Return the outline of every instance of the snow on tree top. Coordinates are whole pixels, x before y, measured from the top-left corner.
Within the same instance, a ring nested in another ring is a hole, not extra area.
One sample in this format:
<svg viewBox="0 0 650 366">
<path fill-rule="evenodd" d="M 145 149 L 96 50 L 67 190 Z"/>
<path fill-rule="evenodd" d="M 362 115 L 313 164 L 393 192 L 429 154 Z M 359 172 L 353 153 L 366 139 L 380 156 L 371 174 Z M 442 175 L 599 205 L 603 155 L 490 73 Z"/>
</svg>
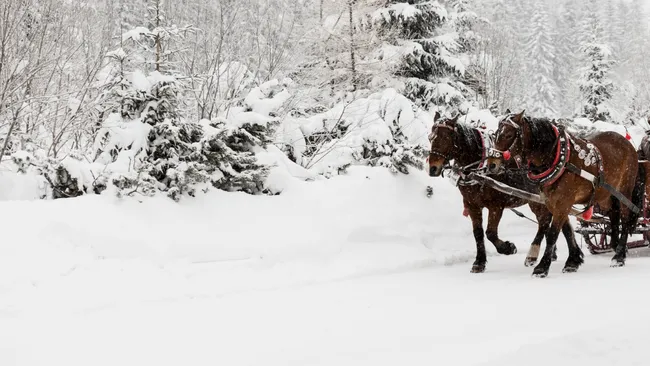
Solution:
<svg viewBox="0 0 650 366">
<path fill-rule="evenodd" d="M 271 80 L 251 90 L 244 100 L 244 101 L 250 108 L 254 112 L 267 116 L 274 112 L 277 112 L 291 96 L 287 90 L 281 86 L 278 80 Z M 290 79 L 282 81 L 286 83 L 290 82 Z M 278 88 L 282 88 L 282 91 L 277 92 Z"/>
<path fill-rule="evenodd" d="M 150 30 L 149 29 L 145 27 L 140 26 L 126 32 L 122 34 L 122 40 L 125 41 L 131 39 L 135 41 L 139 41 L 142 36 L 148 36 L 152 34 Z"/>
<path fill-rule="evenodd" d="M 386 8 L 380 9 L 374 12 L 373 17 L 373 21 L 377 21 L 382 19 L 388 22 L 394 17 L 397 18 L 406 19 L 414 17 L 420 14 L 421 10 L 410 4 L 406 3 L 397 3 L 390 6 Z"/>
<path fill-rule="evenodd" d="M 120 47 L 112 51 L 107 52 L 106 57 L 113 58 L 120 60 L 126 58 L 127 55 L 125 51 Z"/>
<path fill-rule="evenodd" d="M 176 81 L 176 78 L 174 76 L 168 75 L 163 74 L 157 71 L 154 71 L 146 75 L 140 70 L 136 70 L 128 74 L 127 78 L 132 83 L 133 87 L 141 91 L 150 91 L 153 86 L 163 82 L 171 83 Z"/>
</svg>

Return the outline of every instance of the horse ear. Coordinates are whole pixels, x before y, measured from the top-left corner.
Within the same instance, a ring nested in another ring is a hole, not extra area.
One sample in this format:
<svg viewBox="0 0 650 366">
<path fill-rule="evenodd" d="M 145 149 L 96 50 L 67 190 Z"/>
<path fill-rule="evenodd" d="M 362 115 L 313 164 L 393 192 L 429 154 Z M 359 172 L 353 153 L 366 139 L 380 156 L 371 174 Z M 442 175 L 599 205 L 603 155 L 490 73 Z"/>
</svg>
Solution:
<svg viewBox="0 0 650 366">
<path fill-rule="evenodd" d="M 455 126 L 457 123 L 460 116 L 460 114 L 459 112 L 456 116 L 448 120 L 446 123 L 451 126 Z"/>
<path fill-rule="evenodd" d="M 433 118 L 434 123 L 438 121 L 440 118 L 441 116 L 439 112 L 440 111 L 436 111 L 435 115 L 434 116 L 434 120 Z"/>
<path fill-rule="evenodd" d="M 511 110 L 509 109 L 507 109 L 505 113 L 506 114 L 511 114 Z"/>
<path fill-rule="evenodd" d="M 513 117 L 513 121 L 516 123 L 521 123 L 524 117 L 525 111 L 526 110 L 522 110 L 522 112 L 518 114 L 517 114 Z"/>
</svg>

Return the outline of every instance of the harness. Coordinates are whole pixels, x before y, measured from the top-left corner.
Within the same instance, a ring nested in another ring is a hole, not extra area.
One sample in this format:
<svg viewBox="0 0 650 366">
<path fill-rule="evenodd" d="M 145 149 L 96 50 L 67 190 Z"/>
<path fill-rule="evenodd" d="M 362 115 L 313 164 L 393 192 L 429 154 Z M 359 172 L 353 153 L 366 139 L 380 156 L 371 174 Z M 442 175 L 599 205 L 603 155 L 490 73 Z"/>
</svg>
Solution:
<svg viewBox="0 0 650 366">
<path fill-rule="evenodd" d="M 532 181 L 544 186 L 549 186 L 556 182 L 562 175 L 567 167 L 567 163 L 570 158 L 570 141 L 565 130 L 562 134 L 561 134 L 557 127 L 553 125 L 557 143 L 555 157 L 553 162 L 549 168 L 540 174 L 535 174 L 530 170 L 531 162 L 529 159 L 528 164 L 529 171 L 528 178 Z"/>
<path fill-rule="evenodd" d="M 487 168 L 487 162 L 488 154 L 494 145 L 494 140 L 487 132 L 477 128 L 473 128 L 473 131 L 478 131 L 481 142 L 481 158 L 480 160 L 465 166 L 460 166 L 455 161 L 453 165 L 447 165 L 442 168 L 447 169 L 451 171 L 450 178 L 456 186 L 471 186 L 479 184 L 481 183 L 472 178 L 472 172 L 467 173 L 467 170 L 476 166 L 478 170 Z M 450 159 L 452 152 L 445 154 L 431 149 L 430 154 L 444 158 L 446 163 Z M 444 124 L 440 124 L 436 126 L 450 129 L 454 132 L 456 132 L 454 127 Z M 429 136 L 430 143 L 432 143 L 434 136 L 433 131 Z M 458 148 L 454 140 L 454 149 Z"/>
<path fill-rule="evenodd" d="M 446 154 L 446 155 L 432 149 L 430 149 L 430 155 L 435 155 L 441 157 L 446 161 L 450 159 L 451 153 Z M 440 128 L 446 128 L 452 130 L 452 132 L 455 132 L 455 128 L 451 126 L 444 124 L 439 124 L 435 127 Z M 433 132 L 433 130 L 428 136 L 428 138 L 431 145 L 435 136 Z M 457 147 L 454 141 L 454 149 L 458 148 Z"/>
<path fill-rule="evenodd" d="M 556 137 L 555 159 L 549 168 L 540 174 L 533 174 L 530 170 L 527 177 L 537 183 L 543 186 L 549 186 L 556 182 L 564 173 L 567 170 L 592 183 L 592 189 L 589 201 L 582 213 L 592 210 L 594 204 L 596 191 L 600 188 L 604 188 L 636 214 L 641 210 L 626 197 L 604 180 L 604 170 L 601 153 L 595 145 L 589 142 L 580 140 L 586 145 L 586 149 L 582 148 L 563 127 L 561 132 L 555 125 L 552 124 Z M 509 124 L 515 128 L 517 135 L 515 139 L 507 151 L 503 152 L 493 149 L 490 153 L 491 156 L 499 157 L 503 156 L 506 161 L 509 157 L 508 153 L 515 145 L 517 141 L 523 141 L 522 136 L 521 127 L 509 119 L 501 122 Z M 569 162 L 571 155 L 571 145 L 586 167 L 593 166 L 597 167 L 597 175 L 594 175 L 584 170 Z M 529 170 L 531 163 L 529 159 L 528 164 Z M 520 158 L 518 154 L 515 159 Z"/>
</svg>

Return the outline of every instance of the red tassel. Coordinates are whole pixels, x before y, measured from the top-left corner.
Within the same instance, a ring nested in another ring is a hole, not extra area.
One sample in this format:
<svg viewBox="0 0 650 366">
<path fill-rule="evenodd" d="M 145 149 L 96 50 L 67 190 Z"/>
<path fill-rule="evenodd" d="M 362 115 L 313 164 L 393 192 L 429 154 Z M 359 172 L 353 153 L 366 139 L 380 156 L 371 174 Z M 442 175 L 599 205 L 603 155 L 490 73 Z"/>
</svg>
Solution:
<svg viewBox="0 0 650 366">
<path fill-rule="evenodd" d="M 503 156 L 504 160 L 509 160 L 511 157 L 511 152 L 508 150 L 503 153 Z"/>
<path fill-rule="evenodd" d="M 590 220 L 592 218 L 593 214 L 593 207 L 592 205 L 589 209 L 582 214 L 582 218 L 586 221 Z"/>
<path fill-rule="evenodd" d="M 464 217 L 468 217 L 469 215 L 469 211 L 467 207 L 465 207 L 463 211 L 463 215 Z"/>
<path fill-rule="evenodd" d="M 631 140 L 631 135 L 630 137 L 629 131 L 628 133 L 626 129 L 626 134 L 625 138 L 629 141 Z"/>
</svg>

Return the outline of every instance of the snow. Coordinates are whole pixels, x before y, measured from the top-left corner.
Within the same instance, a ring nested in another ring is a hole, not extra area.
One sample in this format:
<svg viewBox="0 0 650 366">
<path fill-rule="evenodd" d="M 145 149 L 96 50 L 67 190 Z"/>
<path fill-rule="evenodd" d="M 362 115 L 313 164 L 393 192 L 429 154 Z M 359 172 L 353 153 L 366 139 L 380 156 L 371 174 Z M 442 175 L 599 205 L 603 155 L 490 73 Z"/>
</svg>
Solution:
<svg viewBox="0 0 650 366">
<path fill-rule="evenodd" d="M 258 197 L 235 193 L 213 192 L 199 199 L 174 202 L 165 198 L 120 201 L 109 196 L 89 196 L 59 201 L 2 202 L 3 240 L 0 244 L 0 364 L 8 366 L 57 365 L 215 365 L 307 365 L 328 364 L 381 365 L 408 364 L 499 365 L 542 364 L 609 365 L 616 361 L 628 365 L 645 363 L 644 336 L 650 322 L 632 307 L 646 302 L 647 295 L 641 289 L 650 278 L 650 259 L 645 256 L 630 258 L 625 268 L 608 268 L 609 256 L 586 256 L 586 263 L 576 275 L 560 273 L 566 250 L 562 239 L 559 247 L 560 261 L 553 264 L 549 279 L 532 279 L 522 261 L 536 225 L 505 212 L 500 235 L 517 243 L 520 253 L 512 257 L 498 256 L 490 244 L 487 273 L 478 275 L 468 273 L 475 252 L 469 220 L 463 217 L 459 193 L 444 179 L 417 174 L 394 176 L 383 169 L 352 167 L 348 174 L 327 180 L 295 183 L 280 196 Z M 424 193 L 427 184 L 435 189 L 429 200 Z M 622 298 L 628 311 L 611 311 L 621 306 Z"/>
<path fill-rule="evenodd" d="M 107 52 L 106 55 L 107 58 L 114 58 L 118 60 L 124 59 L 128 56 L 127 55 L 123 48 L 120 47 L 112 51 Z"/>
<path fill-rule="evenodd" d="M 380 9 L 374 12 L 372 17 L 375 22 L 383 19 L 386 22 L 390 22 L 393 17 L 402 20 L 413 18 L 421 14 L 421 10 L 417 9 L 417 7 L 407 3 L 396 3 L 388 7 Z"/>
<path fill-rule="evenodd" d="M 152 34 L 150 30 L 149 29 L 145 27 L 139 26 L 140 27 L 135 27 L 135 28 L 126 32 L 122 35 L 122 41 L 125 41 L 131 39 L 135 41 L 139 41 L 142 36 L 148 36 Z"/>
<path fill-rule="evenodd" d="M 95 151 L 102 151 L 97 160 L 98 162 L 111 165 L 115 167 L 120 166 L 119 171 L 128 171 L 130 166 L 134 163 L 135 157 L 138 153 L 147 149 L 147 140 L 151 126 L 138 119 L 127 121 L 121 118 L 118 113 L 112 113 L 106 118 L 96 136 L 107 136 L 107 140 L 100 138 L 96 139 L 93 149 Z M 112 164 L 111 150 L 114 149 L 120 151 L 116 160 Z"/>
<path fill-rule="evenodd" d="M 501 365 L 572 363 L 578 365 L 643 364 L 646 356 L 640 344 L 650 322 L 634 311 L 610 311 L 618 306 L 645 303 L 646 294 L 640 290 L 650 278 L 650 252 L 645 249 L 631 251 L 626 268 L 609 268 L 609 255 L 593 256 L 586 252 L 586 264 L 574 275 L 560 273 L 567 253 L 563 237 L 559 241 L 560 261 L 553 263 L 549 279 L 532 279 L 522 261 L 537 226 L 506 211 L 499 231 L 502 238 L 516 242 L 520 253 L 511 257 L 499 256 L 488 241 L 488 272 L 478 275 L 468 273 L 476 252 L 470 220 L 462 216 L 461 194 L 444 178 L 430 178 L 423 172 L 395 176 L 385 169 L 352 166 L 343 174 L 328 179 L 292 163 L 276 146 L 257 151 L 260 162 L 273 165 L 267 185 L 280 196 L 255 196 L 217 191 L 178 203 L 163 197 L 118 200 L 110 194 L 52 201 L 19 201 L 2 195 L 0 258 L 0 365 L 29 366 L 46 364 L 87 365 L 187 364 L 196 365 L 302 365 L 331 364 L 378 365 L 410 364 Z M 428 114 L 419 115 L 393 90 L 367 97 L 346 113 L 356 123 L 364 123 L 371 129 L 386 126 L 388 121 L 426 125 Z M 137 123 L 122 124 L 117 116 L 109 116 L 114 146 L 133 143 Z M 497 119 L 486 110 L 471 109 L 466 120 L 485 122 L 488 129 L 494 129 Z M 16 192 L 15 172 L 0 173 L 0 192 Z M 36 198 L 41 189 L 34 177 L 20 175 L 33 195 L 22 193 L 24 199 Z M 81 181 L 90 179 L 82 168 L 75 169 L 72 158 L 64 164 Z M 596 123 L 596 127 L 625 133 L 623 127 Z M 642 136 L 642 127 L 629 128 L 633 137 Z M 425 196 L 428 185 L 434 187 L 431 199 Z M 207 119 L 200 122 L 209 131 Z"/>
<path fill-rule="evenodd" d="M 147 78 L 147 76 L 141 71 L 137 70 L 127 74 L 127 78 L 135 89 L 142 91 L 147 91 L 151 88 L 151 84 Z"/>
<path fill-rule="evenodd" d="M 269 97 L 269 96 L 275 89 L 280 87 L 278 80 L 274 79 L 261 85 L 258 87 L 252 89 L 244 100 L 245 103 L 250 107 L 252 111 L 263 115 L 267 115 L 280 109 L 291 96 L 289 92 L 285 89 L 282 90 L 276 94 Z"/>
<path fill-rule="evenodd" d="M 68 107 L 70 110 L 71 114 L 76 114 L 78 111 L 80 107 L 82 102 L 78 99 L 74 97 L 69 97 L 68 102 Z"/>
<path fill-rule="evenodd" d="M 393 140 L 393 131 L 400 130 L 412 145 L 418 144 L 428 149 L 429 145 L 427 137 L 433 122 L 431 114 L 416 107 L 405 97 L 393 89 L 386 89 L 382 92 L 374 93 L 365 98 L 358 98 L 350 102 L 343 102 L 336 105 L 330 110 L 305 118 L 293 118 L 285 119 L 283 123 L 288 121 L 288 125 L 278 132 L 282 143 L 295 142 L 294 151 L 302 151 L 306 149 L 304 138 L 300 140 L 295 132 L 298 127 L 304 136 L 312 136 L 318 133 L 326 133 L 335 137 L 319 146 L 310 159 L 300 159 L 301 164 L 306 167 L 322 174 L 348 164 L 356 162 L 355 155 L 363 152 L 364 143 L 370 141 L 383 143 Z"/>
</svg>

